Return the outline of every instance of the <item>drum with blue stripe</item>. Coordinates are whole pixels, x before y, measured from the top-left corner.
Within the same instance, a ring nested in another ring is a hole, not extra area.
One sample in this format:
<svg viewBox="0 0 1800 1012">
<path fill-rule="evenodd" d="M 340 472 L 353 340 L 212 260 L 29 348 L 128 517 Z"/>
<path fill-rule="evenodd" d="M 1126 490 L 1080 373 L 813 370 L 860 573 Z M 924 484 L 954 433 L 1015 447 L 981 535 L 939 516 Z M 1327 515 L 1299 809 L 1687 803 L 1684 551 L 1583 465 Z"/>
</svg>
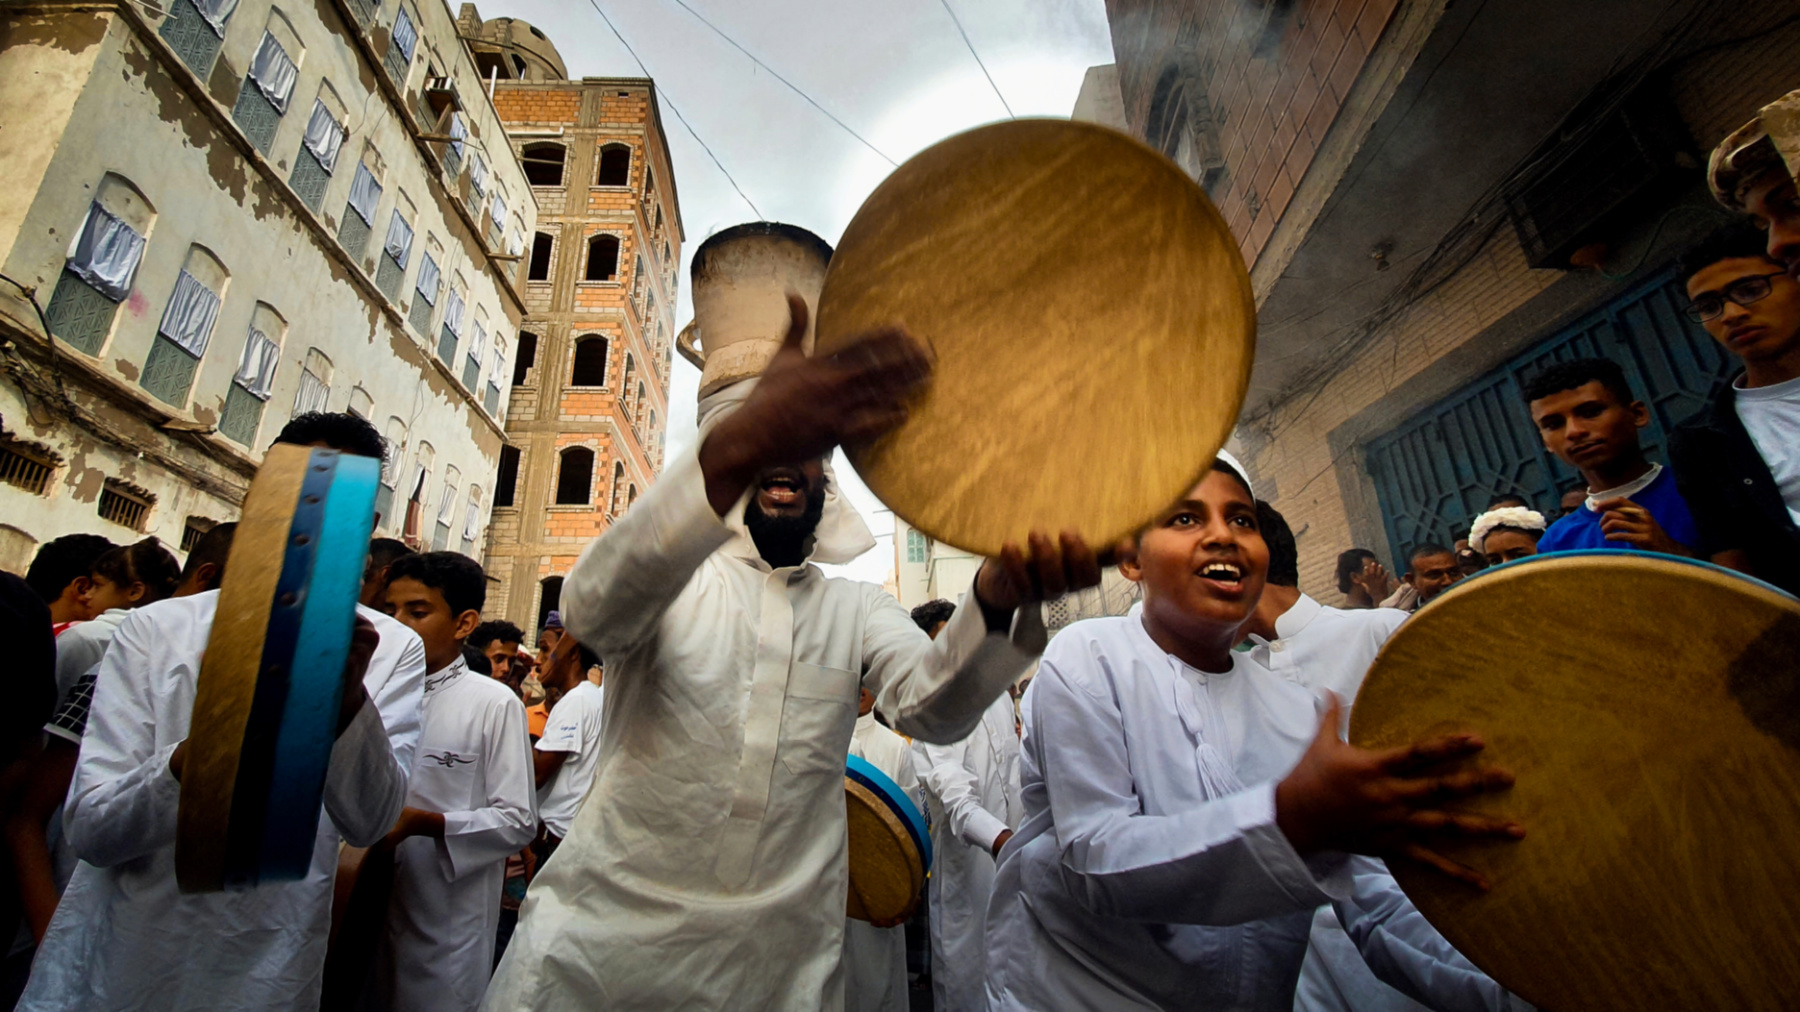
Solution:
<svg viewBox="0 0 1800 1012">
<path fill-rule="evenodd" d="M 210 892 L 301 879 L 310 870 L 329 758 L 336 736 L 343 680 L 372 525 L 380 461 L 323 449 L 279 444 L 271 448 L 248 494 L 229 558 L 197 686 L 180 794 L 176 859 L 178 881 L 183 892 Z"/>
<path fill-rule="evenodd" d="M 925 819 L 907 795 L 894 781 L 861 757 L 848 756 L 845 780 L 846 806 L 849 834 L 849 888 L 846 915 L 860 920 L 891 924 L 909 916 L 920 900 L 933 856 Z"/>
</svg>

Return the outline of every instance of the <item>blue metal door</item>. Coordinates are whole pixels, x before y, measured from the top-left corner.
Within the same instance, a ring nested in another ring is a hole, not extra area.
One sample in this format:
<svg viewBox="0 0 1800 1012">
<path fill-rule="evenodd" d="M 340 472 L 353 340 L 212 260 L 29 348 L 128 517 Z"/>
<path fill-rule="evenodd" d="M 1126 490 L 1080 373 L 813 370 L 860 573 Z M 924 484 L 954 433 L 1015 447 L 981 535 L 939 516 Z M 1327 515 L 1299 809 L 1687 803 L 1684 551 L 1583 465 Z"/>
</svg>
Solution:
<svg viewBox="0 0 1800 1012">
<path fill-rule="evenodd" d="M 1575 473 L 1543 449 L 1522 399 L 1521 383 L 1549 363 L 1584 357 L 1608 357 L 1620 362 L 1634 389 L 1650 408 L 1652 423 L 1642 436 L 1651 458 L 1661 460 L 1668 429 L 1704 408 L 1737 370 L 1737 364 L 1703 330 L 1680 313 L 1686 294 L 1671 269 L 1625 292 L 1619 298 L 1544 341 L 1368 445 L 1368 465 L 1376 487 L 1390 544 L 1397 553 L 1427 540 L 1448 544 L 1465 535 L 1474 517 L 1497 494 L 1517 494 L 1553 517 L 1561 489 L 1577 479 Z"/>
</svg>

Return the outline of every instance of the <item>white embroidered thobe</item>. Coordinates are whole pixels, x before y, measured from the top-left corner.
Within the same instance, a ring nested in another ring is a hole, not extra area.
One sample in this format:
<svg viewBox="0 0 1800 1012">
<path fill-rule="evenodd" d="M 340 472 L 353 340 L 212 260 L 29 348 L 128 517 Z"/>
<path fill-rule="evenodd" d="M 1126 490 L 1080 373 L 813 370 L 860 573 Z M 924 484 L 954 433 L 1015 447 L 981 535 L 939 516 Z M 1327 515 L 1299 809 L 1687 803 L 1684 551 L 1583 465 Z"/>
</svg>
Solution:
<svg viewBox="0 0 1800 1012">
<path fill-rule="evenodd" d="M 916 745 L 928 766 L 922 783 L 930 806 L 935 864 L 930 885 L 931 976 L 937 1012 L 971 1012 L 985 1008 L 985 920 L 995 872 L 993 844 L 1004 830 L 1018 826 L 1022 818 L 1018 767 L 1020 751 L 1012 700 L 1003 695 L 984 712 L 981 722 L 965 740 L 949 745 Z"/>
<path fill-rule="evenodd" d="M 159 602 L 136 610 L 121 624 L 99 666 L 92 704 L 65 810 L 65 830 L 80 860 L 37 954 L 20 1010 L 317 1010 L 340 840 L 364 847 L 386 835 L 400 813 L 407 791 L 407 771 L 376 707 L 366 704 L 334 744 L 310 870 L 304 879 L 237 892 L 182 894 L 177 889 L 174 861 L 179 785 L 168 769 L 169 756 L 189 732 L 196 680 L 218 597 L 217 591 Z M 365 687 L 411 715 L 395 712 L 396 722 L 416 727 L 424 657 L 382 629 L 384 643 L 366 673 Z M 395 671 L 384 666 L 416 655 L 417 669 Z"/>
<path fill-rule="evenodd" d="M 1345 732 L 1353 701 L 1373 660 L 1390 635 L 1410 616 L 1406 612 L 1387 608 L 1348 610 L 1325 606 L 1303 593 L 1276 621 L 1273 641 L 1252 634 L 1251 657 L 1275 673 L 1314 690 L 1329 689 L 1343 701 Z M 1321 906 L 1314 914 L 1307 951 L 1295 996 L 1294 1012 L 1424 1012 L 1423 1006 L 1376 978 L 1346 933 L 1331 906 Z"/>
<path fill-rule="evenodd" d="M 1229 672 L 1198 673 L 1157 647 L 1141 624 L 1141 604 L 1125 617 L 1081 621 L 1059 632 L 1028 691 L 1023 764 L 1025 822 L 1003 852 L 988 919 L 988 992 L 991 1008 L 1003 1010 L 1238 1009 L 1284 1012 L 1291 1008 L 1314 908 L 1334 900 L 1370 966 L 1446 1010 L 1506 1007 L 1511 998 L 1425 925 L 1378 861 L 1327 854 L 1303 861 L 1275 824 L 1274 790 L 1314 737 L 1318 715 L 1311 691 L 1234 652 Z"/>
<path fill-rule="evenodd" d="M 843 956 L 845 1008 L 848 1012 L 907 1012 L 909 1005 L 904 924 L 885 928 L 846 917 Z M 872 713 L 858 717 L 848 753 L 866 760 L 889 777 L 917 807 L 922 805 L 921 791 L 912 760 L 912 748 L 905 739 L 878 723 Z"/>
<path fill-rule="evenodd" d="M 563 585 L 562 616 L 569 632 L 602 654 L 607 674 L 599 770 L 570 833 L 533 883 L 485 1004 L 491 1010 L 615 1008 L 836 1010 L 842 1003 L 840 961 L 847 886 L 843 774 L 862 684 L 900 732 L 943 742 L 961 739 L 1043 645 L 1037 609 L 1021 609 L 1009 635 L 989 634 L 977 605 L 960 608 L 934 643 L 878 585 L 826 577 L 812 564 L 770 570 L 746 535 L 734 534 L 708 504 L 695 450 L 677 457 L 645 497 L 582 554 Z"/>
<path fill-rule="evenodd" d="M 374 973 L 375 1007 L 396 1012 L 453 1012 L 478 1008 L 491 972 L 507 859 L 529 843 L 536 834 L 534 778 L 523 704 L 503 683 L 470 672 L 460 656 L 450 666 L 425 678 L 423 729 L 408 792 L 406 806 L 444 814 L 446 826 L 442 840 L 414 836 L 400 843 L 385 935 Z"/>
</svg>

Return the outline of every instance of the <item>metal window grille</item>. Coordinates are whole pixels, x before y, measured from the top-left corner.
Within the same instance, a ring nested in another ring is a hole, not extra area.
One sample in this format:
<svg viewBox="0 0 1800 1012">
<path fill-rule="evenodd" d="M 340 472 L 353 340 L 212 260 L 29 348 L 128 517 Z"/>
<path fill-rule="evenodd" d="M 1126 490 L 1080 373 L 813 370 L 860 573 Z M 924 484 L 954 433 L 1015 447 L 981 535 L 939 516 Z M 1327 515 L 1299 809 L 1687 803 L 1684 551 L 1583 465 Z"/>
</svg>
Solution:
<svg viewBox="0 0 1800 1012">
<path fill-rule="evenodd" d="M 360 258 L 364 251 L 372 231 L 371 227 L 347 203 L 338 234 L 339 243 L 352 258 Z"/>
<path fill-rule="evenodd" d="M 158 334 L 146 359 L 140 381 L 142 387 L 163 402 L 179 408 L 186 405 L 190 388 L 200 360 L 164 335 Z"/>
<path fill-rule="evenodd" d="M 907 533 L 907 562 L 912 563 L 925 563 L 927 559 L 927 540 L 923 533 L 915 529 L 909 529 Z"/>
<path fill-rule="evenodd" d="M 254 444 L 265 402 L 235 383 L 230 385 L 219 425 L 219 431 L 229 438 L 245 446 L 250 446 Z"/>
<path fill-rule="evenodd" d="M 131 491 L 121 484 L 108 479 L 101 492 L 98 503 L 98 514 L 104 519 L 124 526 L 132 530 L 141 532 L 152 502 L 150 498 Z"/>
<path fill-rule="evenodd" d="M 405 269 L 385 249 L 381 255 L 376 281 L 378 289 L 392 302 L 398 302 L 401 284 L 404 278 Z"/>
<path fill-rule="evenodd" d="M 306 206 L 313 211 L 318 212 L 331 177 L 331 171 L 324 166 L 312 152 L 303 145 L 296 156 L 294 169 L 290 177 L 290 185 Z M 347 211 L 345 219 L 354 218 L 361 222 L 354 211 Z"/>
<path fill-rule="evenodd" d="M 415 293 L 415 295 L 409 315 L 409 321 L 417 333 L 423 338 L 428 339 L 430 334 L 430 321 L 433 310 L 432 305 L 425 300 L 423 296 Z"/>
<path fill-rule="evenodd" d="M 408 74 L 410 66 L 410 60 L 397 44 L 391 42 L 383 59 L 383 65 L 396 86 L 403 86 Z"/>
<path fill-rule="evenodd" d="M 66 341 L 77 350 L 89 355 L 98 355 L 110 330 L 118 304 L 65 268 L 60 277 L 45 311 L 52 333 Z"/>
<path fill-rule="evenodd" d="M 0 481 L 39 495 L 45 494 L 53 468 L 52 462 L 40 455 L 15 444 L 0 444 Z"/>
<path fill-rule="evenodd" d="M 267 156 L 283 114 L 264 94 L 253 79 L 246 75 L 241 85 L 238 99 L 233 110 L 233 118 L 259 151 Z"/>
<path fill-rule="evenodd" d="M 446 367 L 454 367 L 454 353 L 458 341 L 458 337 L 447 321 L 442 325 L 437 352 L 439 358 Z"/>
<path fill-rule="evenodd" d="M 465 364 L 462 376 L 462 382 L 465 388 L 471 391 L 477 390 L 480 368 L 479 360 L 471 355 L 465 359 Z"/>
<path fill-rule="evenodd" d="M 216 527 L 218 522 L 209 518 L 196 516 L 188 516 L 186 520 L 180 541 L 180 551 L 184 553 L 191 552 L 202 537 Z"/>
<path fill-rule="evenodd" d="M 158 32 L 188 67 L 202 80 L 207 79 L 223 40 L 205 21 L 191 0 L 175 0 L 168 4 L 168 12 Z"/>
<path fill-rule="evenodd" d="M 485 391 L 483 403 L 488 415 L 498 418 L 499 400 L 499 387 L 490 384 Z"/>
<path fill-rule="evenodd" d="M 432 543 L 432 551 L 443 551 L 447 545 L 450 531 L 450 525 L 440 522 L 435 525 Z"/>
</svg>

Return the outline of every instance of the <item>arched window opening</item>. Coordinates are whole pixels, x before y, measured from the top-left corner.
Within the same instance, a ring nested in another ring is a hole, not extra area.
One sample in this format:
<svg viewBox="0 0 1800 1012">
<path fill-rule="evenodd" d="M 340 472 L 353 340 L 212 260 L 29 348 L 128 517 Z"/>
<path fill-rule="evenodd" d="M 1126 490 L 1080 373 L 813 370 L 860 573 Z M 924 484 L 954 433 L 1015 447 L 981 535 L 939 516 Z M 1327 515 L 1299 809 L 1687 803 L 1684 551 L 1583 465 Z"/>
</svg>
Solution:
<svg viewBox="0 0 1800 1012">
<path fill-rule="evenodd" d="M 609 343 L 606 338 L 598 335 L 585 335 L 577 340 L 571 372 L 571 386 L 587 386 L 596 387 L 605 386 L 606 380 Z"/>
<path fill-rule="evenodd" d="M 564 145 L 550 142 L 541 142 L 527 145 L 522 150 L 522 166 L 529 183 L 534 186 L 562 186 L 566 149 Z"/>
<path fill-rule="evenodd" d="M 501 448 L 495 484 L 494 507 L 512 507 L 515 503 L 515 492 L 521 457 L 520 451 L 515 447 L 508 445 Z"/>
<path fill-rule="evenodd" d="M 538 335 L 530 332 L 520 331 L 519 343 L 514 366 L 512 385 L 517 386 L 526 384 L 529 369 L 535 365 L 538 343 Z"/>
<path fill-rule="evenodd" d="M 629 186 L 631 151 L 630 146 L 623 144 L 615 143 L 606 145 L 601 148 L 597 178 L 597 186 Z"/>
<path fill-rule="evenodd" d="M 620 496 L 624 481 L 624 468 L 621 461 L 615 461 L 612 480 L 609 495 L 609 507 L 616 514 L 619 508 Z"/>
<path fill-rule="evenodd" d="M 535 628 L 539 630 L 543 629 L 550 613 L 560 609 L 560 594 L 564 580 L 562 576 L 552 576 L 541 581 L 540 603 Z"/>
<path fill-rule="evenodd" d="M 584 280 L 591 281 L 607 281 L 616 280 L 620 245 L 618 237 L 608 234 L 602 234 L 591 237 L 588 242 L 588 256 Z"/>
<path fill-rule="evenodd" d="M 557 505 L 584 505 L 589 503 L 594 456 L 593 451 L 584 447 L 571 447 L 561 452 L 556 498 Z"/>
<path fill-rule="evenodd" d="M 530 261 L 528 266 L 527 281 L 543 281 L 549 278 L 554 239 L 549 233 L 537 232 L 534 236 Z"/>
</svg>

